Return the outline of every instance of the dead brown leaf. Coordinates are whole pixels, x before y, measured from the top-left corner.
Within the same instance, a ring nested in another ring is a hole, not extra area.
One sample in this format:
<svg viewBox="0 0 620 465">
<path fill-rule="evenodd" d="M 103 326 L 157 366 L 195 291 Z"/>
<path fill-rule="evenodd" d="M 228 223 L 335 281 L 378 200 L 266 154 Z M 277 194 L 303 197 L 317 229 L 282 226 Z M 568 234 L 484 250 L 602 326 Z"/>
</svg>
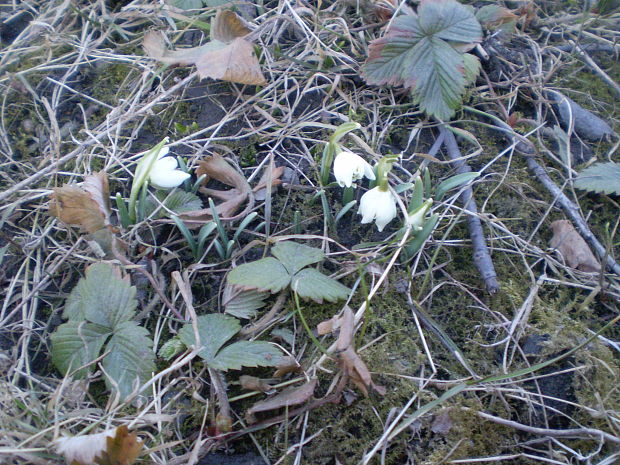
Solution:
<svg viewBox="0 0 620 465">
<path fill-rule="evenodd" d="M 250 85 L 263 85 L 267 84 L 254 51 L 252 43 L 243 38 L 250 32 L 241 19 L 236 13 L 228 10 L 220 10 L 212 23 L 212 40 L 203 46 L 177 50 L 168 50 L 163 36 L 160 32 L 151 31 L 144 35 L 143 46 L 148 56 L 167 64 L 190 65 L 195 64 L 200 78 L 209 78 Z"/>
<path fill-rule="evenodd" d="M 246 420 L 250 425 L 256 422 L 255 413 L 263 412 L 301 404 L 310 399 L 313 395 L 318 380 L 315 378 L 300 386 L 295 386 L 285 389 L 280 393 L 270 398 L 258 402 L 246 412 Z"/>
<path fill-rule="evenodd" d="M 260 391 L 266 393 L 274 390 L 274 388 L 266 381 L 256 377 L 247 375 L 242 375 L 239 379 L 240 384 L 243 389 L 256 391 Z"/>
<path fill-rule="evenodd" d="M 281 360 L 277 367 L 277 368 L 273 375 L 274 378 L 280 378 L 290 373 L 296 373 L 301 370 L 301 366 L 294 357 L 290 356 L 281 357 Z"/>
<path fill-rule="evenodd" d="M 63 455 L 68 463 L 72 465 L 132 465 L 140 454 L 143 446 L 142 440 L 134 433 L 129 433 L 126 425 L 117 428 L 94 434 L 59 439 L 56 446 L 58 453 Z"/>
<path fill-rule="evenodd" d="M 139 439 L 135 433 L 130 433 L 125 425 L 117 428 L 115 437 L 107 437 L 107 448 L 95 462 L 99 465 L 132 465 L 140 454 L 144 443 Z"/>
<path fill-rule="evenodd" d="M 227 185 L 232 187 L 232 189 L 224 190 L 205 188 L 201 188 L 201 192 L 207 196 L 223 200 L 216 207 L 217 214 L 222 220 L 232 219 L 241 206 L 247 201 L 246 209 L 238 216 L 245 216 L 254 207 L 254 199 L 251 188 L 244 176 L 240 173 L 219 154 L 214 154 L 203 159 L 196 170 L 196 175 L 199 177 L 203 175 L 207 176 L 206 181 L 213 179 Z M 192 222 L 203 223 L 212 219 L 212 213 L 210 208 L 203 209 L 185 213 L 179 216 L 185 221 Z"/>
<path fill-rule="evenodd" d="M 103 171 L 85 177 L 82 187 L 71 185 L 65 185 L 55 189 L 51 196 L 49 207 L 49 213 L 67 224 L 80 227 L 81 230 L 92 234 L 110 225 L 109 218 L 110 214 L 109 197 L 109 189 L 107 176 Z"/>
<path fill-rule="evenodd" d="M 65 185 L 54 190 L 50 197 L 49 210 L 50 215 L 59 219 L 66 224 L 79 227 L 81 231 L 89 234 L 89 244 L 103 257 L 112 257 L 114 246 L 119 250 L 124 248 L 123 243 L 115 236 L 116 230 L 110 223 L 109 187 L 107 175 L 103 171 L 85 177 L 81 187 L 74 185 Z"/>
<path fill-rule="evenodd" d="M 258 183 L 254 189 L 250 186 L 245 177 L 219 154 L 214 154 L 201 160 L 195 172 L 198 177 L 205 175 L 205 183 L 212 179 L 232 187 L 228 190 L 213 189 L 204 187 L 199 190 L 207 196 L 223 201 L 215 206 L 217 213 L 221 220 L 232 220 L 245 217 L 253 209 L 255 200 L 253 192 L 265 187 L 269 179 L 274 187 L 281 183 L 280 177 L 284 171 L 283 167 L 275 168 L 270 176 L 266 169 Z M 210 208 L 183 213 L 179 216 L 190 226 L 196 226 L 211 220 L 213 216 Z M 245 203 L 245 207 L 241 213 L 236 213 Z"/>
<path fill-rule="evenodd" d="M 558 250 L 566 262 L 570 267 L 578 269 L 585 272 L 596 272 L 601 270 L 600 264 L 585 241 L 568 220 L 557 220 L 552 223 L 553 236 L 550 241 L 550 247 Z"/>
<path fill-rule="evenodd" d="M 385 387 L 377 385 L 372 381 L 371 374 L 366 365 L 354 349 L 353 340 L 355 326 L 354 321 L 354 314 L 349 306 L 345 306 L 340 323 L 340 334 L 336 342 L 336 349 L 338 356 L 338 360 L 344 377 L 350 379 L 367 397 L 369 387 L 375 390 L 379 395 L 385 395 L 386 391 Z"/>
<path fill-rule="evenodd" d="M 235 40 L 235 39 L 244 37 L 251 32 L 245 23 L 243 19 L 234 12 L 230 10 L 220 10 L 213 21 L 211 29 L 211 38 L 228 44 Z"/>
<path fill-rule="evenodd" d="M 340 328 L 341 318 L 336 315 L 331 318 L 323 321 L 317 324 L 317 335 L 322 336 L 334 332 Z"/>
</svg>

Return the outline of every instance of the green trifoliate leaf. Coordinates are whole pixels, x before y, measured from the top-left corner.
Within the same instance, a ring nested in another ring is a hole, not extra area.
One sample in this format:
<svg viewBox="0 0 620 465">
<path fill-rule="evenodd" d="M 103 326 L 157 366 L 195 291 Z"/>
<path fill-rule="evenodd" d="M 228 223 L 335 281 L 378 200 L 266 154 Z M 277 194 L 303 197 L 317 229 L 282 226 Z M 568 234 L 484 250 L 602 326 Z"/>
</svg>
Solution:
<svg viewBox="0 0 620 465">
<path fill-rule="evenodd" d="M 104 263 L 100 263 L 90 266 L 86 271 L 86 276 L 80 279 L 67 300 L 63 316 L 72 321 L 79 321 L 86 320 L 109 328 L 113 328 L 123 322 L 133 318 L 137 303 L 135 296 L 137 290 L 126 281 L 118 277 L 111 265 Z"/>
<path fill-rule="evenodd" d="M 198 355 L 205 360 L 208 366 L 220 370 L 239 369 L 244 366 L 248 367 L 265 366 L 277 366 L 281 361 L 282 353 L 274 346 L 266 342 L 254 341 L 239 341 L 223 348 L 221 347 L 240 330 L 240 325 L 237 319 L 226 315 L 218 314 L 211 314 L 198 317 L 197 322 L 200 341 L 200 351 Z M 195 335 L 192 323 L 185 325 L 179 332 L 178 338 L 188 347 L 195 345 Z"/>
<path fill-rule="evenodd" d="M 283 241 L 278 243 L 272 248 L 271 252 L 284 266 L 291 275 L 293 275 L 303 268 L 311 264 L 316 263 L 324 259 L 324 254 L 322 250 L 294 242 L 290 241 Z"/>
<path fill-rule="evenodd" d="M 135 297 L 136 290 L 128 282 L 120 277 L 110 264 L 100 263 L 88 267 L 85 278 L 80 279 L 67 300 L 64 314 L 71 320 L 60 326 L 52 336 L 52 358 L 55 366 L 64 374 L 92 362 L 105 352 L 102 362 L 106 375 L 106 385 L 113 390 L 118 390 L 121 399 L 125 399 L 137 385 L 144 383 L 155 369 L 151 340 L 148 331 L 132 321 L 137 303 Z M 88 374 L 92 367 L 78 371 L 77 376 L 82 377 Z"/>
<path fill-rule="evenodd" d="M 83 321 L 70 321 L 59 326 L 55 332 L 51 335 L 52 345 L 52 361 L 55 367 L 64 375 L 88 364 L 97 359 L 106 340 L 109 336 L 111 330 L 107 327 Z M 79 378 L 84 378 L 94 368 L 90 366 L 74 373 L 74 377 Z"/>
<path fill-rule="evenodd" d="M 142 328 L 132 321 L 125 321 L 118 326 L 106 346 L 106 351 L 110 353 L 105 356 L 102 363 L 106 374 L 106 384 L 111 391 L 118 389 L 121 399 L 125 399 L 136 387 L 142 384 L 151 377 L 151 373 L 155 370 L 155 355 L 152 350 L 153 344 L 146 329 Z"/>
<path fill-rule="evenodd" d="M 199 356 L 205 360 L 207 364 L 211 364 L 220 348 L 229 340 L 241 329 L 241 325 L 237 319 L 230 316 L 219 314 L 210 314 L 197 317 L 198 332 L 200 339 L 200 348 Z M 193 325 L 190 323 L 183 326 L 178 335 L 179 339 L 188 347 L 195 345 L 196 343 Z"/>
<path fill-rule="evenodd" d="M 287 286 L 290 282 L 291 278 L 287 270 L 281 262 L 272 257 L 268 257 L 256 261 L 240 265 L 232 270 L 228 275 L 228 283 L 238 286 L 244 289 L 257 289 L 263 291 L 278 292 Z"/>
<path fill-rule="evenodd" d="M 620 195 L 620 164 L 613 162 L 607 162 L 605 163 L 596 163 L 583 170 L 576 178 L 574 184 L 576 188 L 593 192 L 600 193 Z"/>
<path fill-rule="evenodd" d="M 238 290 L 234 289 L 230 286 L 227 286 L 224 292 L 223 301 L 223 305 L 225 309 L 225 313 L 232 315 L 238 318 L 248 319 L 254 317 L 258 309 L 263 307 L 269 294 L 255 290 Z"/>
<path fill-rule="evenodd" d="M 301 271 L 295 275 L 291 284 L 292 289 L 301 297 L 305 299 L 311 299 L 321 304 L 325 300 L 332 302 L 347 298 L 350 292 L 350 289 L 333 279 L 321 273 L 315 269 L 309 268 Z"/>
<path fill-rule="evenodd" d="M 181 340 L 176 337 L 173 337 L 162 345 L 158 352 L 158 356 L 164 359 L 164 360 L 169 361 L 179 353 L 184 350 L 186 346 Z"/>
<path fill-rule="evenodd" d="M 260 341 L 240 341 L 227 346 L 221 350 L 210 364 L 211 367 L 224 371 L 232 369 L 241 369 L 242 367 L 277 366 L 281 363 L 283 355 L 279 349 L 275 346 L 266 342 Z"/>
<path fill-rule="evenodd" d="M 441 119 L 447 119 L 452 116 L 460 104 L 467 82 L 472 80 L 473 74 L 477 69 L 475 61 L 471 59 L 465 62 L 462 51 L 468 48 L 465 44 L 474 44 L 482 40 L 482 30 L 471 9 L 453 0 L 422 0 L 416 15 L 405 15 L 397 17 L 392 23 L 384 37 L 373 41 L 370 45 L 368 58 L 362 70 L 365 79 L 369 84 L 380 85 L 401 85 L 412 89 L 414 100 L 426 113 Z"/>
<path fill-rule="evenodd" d="M 110 353 L 104 357 L 102 364 L 106 374 L 106 384 L 110 390 L 114 391 L 118 388 L 121 399 L 125 399 L 135 388 L 148 380 L 155 369 L 154 359 L 155 355 L 152 349 L 153 343 L 147 330 L 132 321 L 125 321 L 116 327 L 114 333 L 106 346 L 106 350 Z"/>
<path fill-rule="evenodd" d="M 185 212 L 199 210 L 203 208 L 203 204 L 199 197 L 192 193 L 181 190 L 176 190 L 170 193 L 158 190 L 155 194 L 157 201 L 151 197 L 147 198 L 144 210 L 144 216 L 154 219 L 158 219 L 166 217 L 170 217 L 176 214 L 180 214 Z"/>
</svg>

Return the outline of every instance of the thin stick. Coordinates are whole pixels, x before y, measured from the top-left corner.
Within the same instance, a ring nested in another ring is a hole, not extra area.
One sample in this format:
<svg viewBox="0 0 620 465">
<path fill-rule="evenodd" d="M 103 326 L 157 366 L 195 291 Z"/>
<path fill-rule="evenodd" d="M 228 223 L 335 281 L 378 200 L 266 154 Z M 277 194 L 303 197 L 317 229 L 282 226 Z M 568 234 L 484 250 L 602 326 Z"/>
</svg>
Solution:
<svg viewBox="0 0 620 465">
<path fill-rule="evenodd" d="M 560 430 L 554 429 L 533 427 L 510 420 L 494 416 L 477 410 L 475 414 L 484 419 L 490 421 L 509 427 L 530 433 L 535 434 L 552 437 L 594 439 L 605 440 L 616 444 L 620 444 L 620 438 L 600 430 L 592 428 L 586 428 L 566 429 Z M 472 412 L 474 411 L 465 406 L 461 409 Z"/>
<path fill-rule="evenodd" d="M 471 187 L 466 187 L 461 194 L 461 200 L 463 204 L 463 208 L 467 215 L 467 219 L 474 252 L 473 257 L 474 263 L 484 281 L 487 291 L 492 294 L 498 291 L 500 287 L 491 257 L 486 242 L 481 222 L 478 216 L 477 208 Z M 444 146 L 446 147 L 449 158 L 455 160 L 453 164 L 458 174 L 471 172 L 471 169 L 464 161 L 460 160 L 462 157 L 453 133 L 441 125 L 439 128 L 440 132 L 444 137 Z"/>
<path fill-rule="evenodd" d="M 526 156 L 526 162 L 529 170 L 536 176 L 539 181 L 553 196 L 553 201 L 556 202 L 570 219 L 579 233 L 592 248 L 600 260 L 612 271 L 620 277 L 620 267 L 602 244 L 598 240 L 592 232 L 585 221 L 580 214 L 578 206 L 569 199 L 551 179 L 544 168 L 531 156 Z"/>
<path fill-rule="evenodd" d="M 593 71 L 611 88 L 618 97 L 620 97 L 620 86 L 602 69 L 598 65 L 590 56 L 580 45 L 573 42 L 574 41 L 569 41 L 570 44 L 575 46 L 575 48 L 583 60 L 590 68 Z"/>
</svg>

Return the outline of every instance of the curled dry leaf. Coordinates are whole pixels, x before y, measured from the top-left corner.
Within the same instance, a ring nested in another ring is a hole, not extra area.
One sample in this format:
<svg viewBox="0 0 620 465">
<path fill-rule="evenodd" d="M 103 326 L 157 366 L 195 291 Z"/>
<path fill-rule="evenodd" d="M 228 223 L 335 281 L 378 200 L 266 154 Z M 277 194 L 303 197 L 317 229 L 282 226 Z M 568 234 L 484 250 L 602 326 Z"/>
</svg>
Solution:
<svg viewBox="0 0 620 465">
<path fill-rule="evenodd" d="M 255 413 L 263 412 L 296 405 L 303 403 L 310 399 L 313 395 L 318 380 L 315 378 L 300 386 L 295 386 L 285 389 L 280 393 L 272 397 L 256 403 L 246 412 L 246 420 L 250 425 L 256 422 Z"/>
<path fill-rule="evenodd" d="M 143 45 L 146 52 L 150 57 L 167 64 L 190 65 L 196 65 L 198 73 L 201 78 L 219 79 L 242 84 L 257 85 L 265 85 L 266 81 L 263 75 L 252 44 L 244 38 L 250 31 L 236 13 L 228 10 L 221 10 L 212 22 L 211 35 L 212 40 L 203 46 L 178 50 L 168 50 L 162 34 L 154 31 L 149 32 L 144 36 Z"/>
<path fill-rule="evenodd" d="M 323 321 L 317 324 L 317 335 L 322 336 L 334 332 L 340 328 L 342 318 L 336 315 L 331 318 Z"/>
<path fill-rule="evenodd" d="M 245 23 L 243 19 L 234 12 L 230 10 L 220 10 L 217 14 L 211 28 L 211 38 L 225 43 L 230 43 L 237 38 L 244 37 L 251 32 Z"/>
<path fill-rule="evenodd" d="M 201 188 L 201 193 L 223 201 L 216 206 L 217 215 L 222 219 L 233 219 L 234 215 L 241 207 L 246 202 L 246 207 L 239 217 L 245 216 L 254 207 L 254 200 L 251 187 L 243 175 L 240 173 L 219 154 L 215 154 L 200 161 L 195 173 L 199 177 L 206 174 L 206 180 L 213 179 L 227 185 L 232 187 L 232 189 L 224 190 L 205 188 Z M 203 223 L 212 219 L 212 213 L 210 208 L 197 210 L 180 215 L 184 221 L 191 222 Z"/>
<path fill-rule="evenodd" d="M 558 250 L 566 262 L 570 267 L 578 269 L 585 272 L 596 272 L 601 270 L 600 264 L 585 241 L 568 220 L 557 220 L 552 223 L 553 236 L 550 241 L 550 247 Z"/>
<path fill-rule="evenodd" d="M 295 373 L 301 371 L 301 366 L 294 357 L 290 356 L 281 357 L 281 360 L 276 370 L 273 375 L 274 378 L 280 378 L 290 373 Z"/>
<path fill-rule="evenodd" d="M 65 185 L 54 190 L 50 197 L 49 210 L 50 215 L 59 219 L 66 224 L 79 227 L 81 231 L 90 234 L 92 239 L 102 249 L 102 256 L 112 256 L 113 242 L 119 240 L 113 235 L 114 229 L 110 223 L 109 187 L 107 175 L 102 171 L 85 177 L 81 187 L 73 185 Z"/>
<path fill-rule="evenodd" d="M 353 312 L 349 306 L 345 306 L 340 322 L 340 334 L 336 343 L 336 349 L 338 356 L 338 360 L 344 377 L 349 379 L 367 396 L 369 387 L 375 390 L 378 394 L 383 395 L 386 393 L 385 387 L 377 385 L 373 382 L 370 372 L 361 358 L 354 349 L 353 340 L 355 326 Z"/>
<path fill-rule="evenodd" d="M 266 393 L 274 390 L 272 386 L 266 381 L 256 377 L 247 375 L 242 375 L 239 379 L 240 384 L 242 388 L 247 390 L 260 391 Z"/>
<path fill-rule="evenodd" d="M 73 437 L 60 438 L 56 443 L 56 451 L 65 457 L 67 464 L 90 465 L 132 465 L 142 450 L 143 442 L 133 433 L 129 433 L 126 425 L 100 433 Z"/>
<path fill-rule="evenodd" d="M 107 176 L 103 171 L 92 175 L 86 176 L 81 187 L 70 185 L 54 188 L 49 205 L 49 213 L 67 224 L 80 227 L 81 230 L 92 234 L 110 225 L 109 220 L 110 213 L 109 200 L 109 189 Z"/>
<path fill-rule="evenodd" d="M 275 168 L 269 175 L 268 167 L 253 190 L 245 177 L 219 154 L 214 154 L 201 160 L 195 173 L 199 177 L 206 174 L 205 182 L 211 179 L 218 181 L 231 187 L 233 189 L 226 190 L 214 189 L 203 187 L 201 193 L 222 201 L 216 207 L 217 215 L 223 220 L 232 220 L 245 217 L 252 209 L 255 203 L 253 192 L 265 188 L 270 179 L 273 186 L 278 186 L 281 182 L 280 177 L 284 171 L 283 167 Z M 210 208 L 209 208 L 184 213 L 178 216 L 191 226 L 197 226 L 211 220 L 213 216 Z M 245 203 L 245 207 L 241 213 L 236 213 Z"/>
</svg>

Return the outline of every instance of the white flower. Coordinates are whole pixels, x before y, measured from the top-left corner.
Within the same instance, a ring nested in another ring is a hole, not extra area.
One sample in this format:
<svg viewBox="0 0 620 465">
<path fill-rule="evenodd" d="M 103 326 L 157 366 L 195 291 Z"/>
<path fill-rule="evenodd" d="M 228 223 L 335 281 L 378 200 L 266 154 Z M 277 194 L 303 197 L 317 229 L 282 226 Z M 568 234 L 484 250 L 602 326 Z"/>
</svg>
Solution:
<svg viewBox="0 0 620 465">
<path fill-rule="evenodd" d="M 178 163 L 176 159 L 169 156 L 165 156 L 169 151 L 169 147 L 164 147 L 160 152 L 157 159 L 150 170 L 149 177 L 150 183 L 156 187 L 162 189 L 170 189 L 178 186 L 190 177 L 190 174 L 184 172 L 178 169 Z"/>
<path fill-rule="evenodd" d="M 96 457 L 101 455 L 101 453 L 107 450 L 107 438 L 116 436 L 116 428 L 99 433 L 74 437 L 67 437 L 59 438 L 56 443 L 56 448 L 57 452 L 65 457 L 67 465 L 76 462 L 81 465 L 94 465 Z"/>
<path fill-rule="evenodd" d="M 411 228 L 415 232 L 422 230 L 425 221 L 425 217 L 428 210 L 433 203 L 433 199 L 427 199 L 422 205 L 412 212 L 407 215 L 406 222 L 407 226 Z"/>
<path fill-rule="evenodd" d="M 361 199 L 358 214 L 362 215 L 361 224 L 371 223 L 374 220 L 379 231 L 382 231 L 387 224 L 396 216 L 397 210 L 394 197 L 389 190 L 382 190 L 378 186 L 364 193 Z"/>
<path fill-rule="evenodd" d="M 343 151 L 338 153 L 334 161 L 333 168 L 335 177 L 340 187 L 351 187 L 355 181 L 359 180 L 365 176 L 369 179 L 373 180 L 375 179 L 375 175 L 371 165 L 358 155 L 349 151 Z"/>
</svg>

